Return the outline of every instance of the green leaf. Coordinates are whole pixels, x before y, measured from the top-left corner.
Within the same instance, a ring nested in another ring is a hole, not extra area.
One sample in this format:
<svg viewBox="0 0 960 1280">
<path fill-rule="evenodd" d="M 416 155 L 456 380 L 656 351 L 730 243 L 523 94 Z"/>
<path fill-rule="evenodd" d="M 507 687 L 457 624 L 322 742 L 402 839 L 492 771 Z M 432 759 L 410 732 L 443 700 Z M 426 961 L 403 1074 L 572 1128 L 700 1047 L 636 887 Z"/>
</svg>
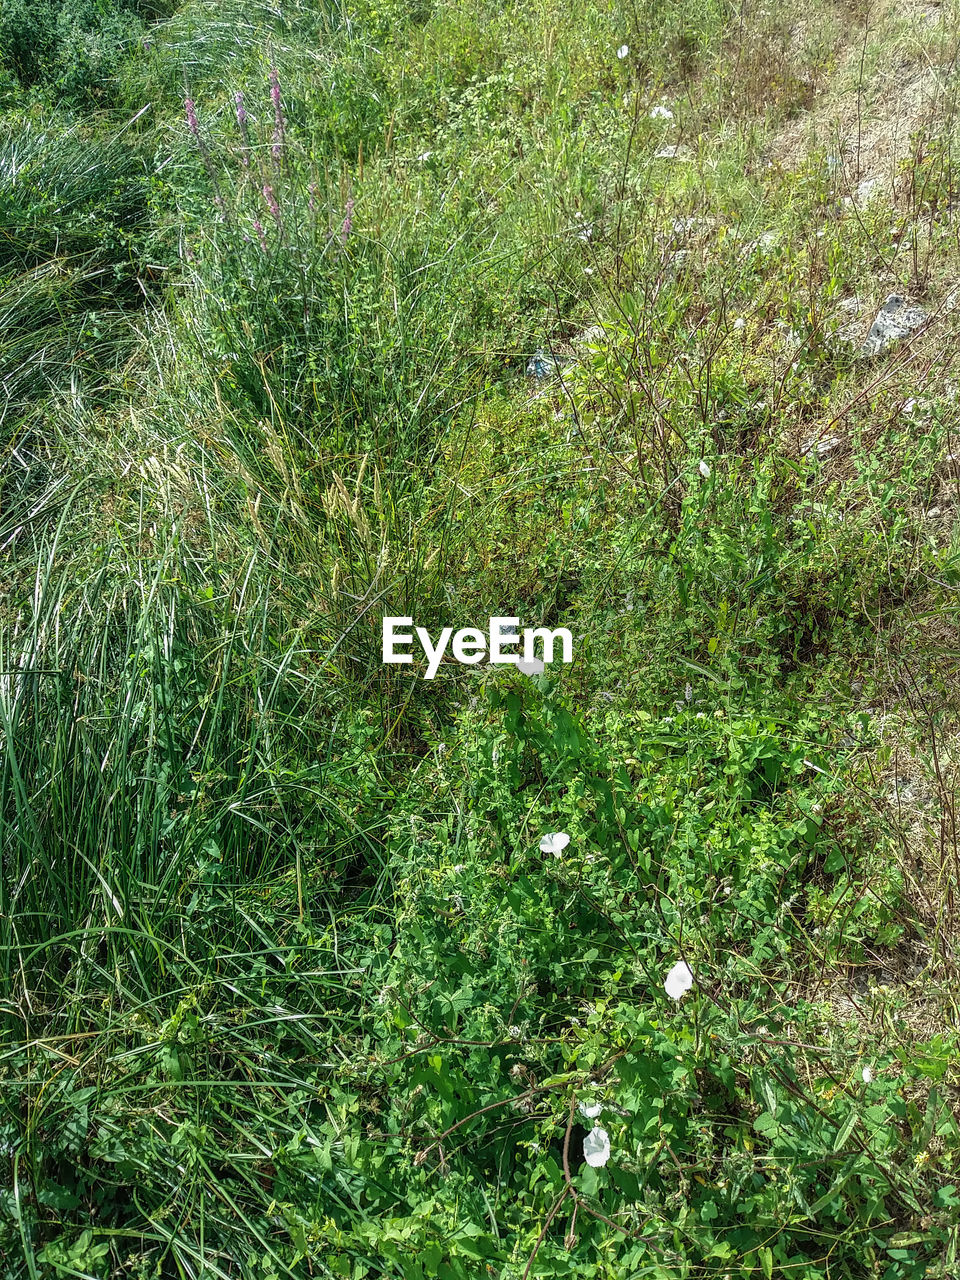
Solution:
<svg viewBox="0 0 960 1280">
<path fill-rule="evenodd" d="M 762 1112 L 753 1123 L 753 1127 L 756 1132 L 766 1137 L 772 1137 L 779 1133 L 780 1128 L 774 1116 L 769 1112 Z"/>
<path fill-rule="evenodd" d="M 833 1152 L 839 1152 L 845 1145 L 851 1135 L 859 1120 L 859 1114 L 856 1110 L 852 1110 L 837 1135 L 833 1147 Z"/>
<path fill-rule="evenodd" d="M 776 1096 L 769 1078 L 763 1077 L 760 1082 L 760 1090 L 762 1094 L 768 1110 L 772 1116 L 776 1115 L 778 1103 Z"/>
</svg>

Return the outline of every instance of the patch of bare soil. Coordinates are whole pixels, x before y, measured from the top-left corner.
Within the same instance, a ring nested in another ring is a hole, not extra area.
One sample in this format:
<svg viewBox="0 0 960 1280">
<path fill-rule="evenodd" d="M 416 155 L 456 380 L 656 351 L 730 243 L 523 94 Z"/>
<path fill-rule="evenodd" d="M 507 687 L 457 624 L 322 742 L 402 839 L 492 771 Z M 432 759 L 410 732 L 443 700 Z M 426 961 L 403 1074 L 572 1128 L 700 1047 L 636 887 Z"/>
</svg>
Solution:
<svg viewBox="0 0 960 1280">
<path fill-rule="evenodd" d="M 901 4 L 876 19 L 867 30 L 867 39 L 892 18 L 899 23 L 898 36 L 890 41 L 890 51 L 871 75 L 865 71 L 861 36 L 845 48 L 830 84 L 853 86 L 844 92 L 828 91 L 805 114 L 785 127 L 771 143 L 770 159 L 788 169 L 798 169 L 813 151 L 824 150 L 839 189 L 852 204 L 864 203 L 872 194 L 884 192 L 893 203 L 904 196 L 908 183 L 902 170 L 924 133 L 942 121 L 951 99 L 951 83 L 956 77 L 956 43 L 945 30 L 940 6 L 929 4 Z"/>
</svg>

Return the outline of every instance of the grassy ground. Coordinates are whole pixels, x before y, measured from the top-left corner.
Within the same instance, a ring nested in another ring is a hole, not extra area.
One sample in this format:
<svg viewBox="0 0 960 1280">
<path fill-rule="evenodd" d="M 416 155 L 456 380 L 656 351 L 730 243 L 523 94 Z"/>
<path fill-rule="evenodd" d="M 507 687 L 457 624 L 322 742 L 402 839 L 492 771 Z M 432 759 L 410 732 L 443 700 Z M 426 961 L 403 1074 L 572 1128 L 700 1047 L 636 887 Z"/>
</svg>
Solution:
<svg viewBox="0 0 960 1280">
<path fill-rule="evenodd" d="M 960 1250 L 958 708 L 958 203 L 953 180 L 960 14 L 952 4 L 526 3 L 258 1 L 5 3 L 0 11 L 0 858 L 0 1252 L 2 1276 L 278 1280 L 283 1277 L 905 1280 L 956 1275 Z M 575 662 L 537 675 L 444 662 L 436 678 L 381 662 L 381 617 L 409 614 L 433 632 L 505 614 L 574 632 Z M 924 308 L 925 323 L 879 354 L 859 350 L 888 294 Z M 681 960 L 696 980 L 675 1000 L 664 980 Z M 555 856 L 540 837 L 560 830 L 571 838 Z M 537 350 L 552 376 L 525 373 Z"/>
</svg>

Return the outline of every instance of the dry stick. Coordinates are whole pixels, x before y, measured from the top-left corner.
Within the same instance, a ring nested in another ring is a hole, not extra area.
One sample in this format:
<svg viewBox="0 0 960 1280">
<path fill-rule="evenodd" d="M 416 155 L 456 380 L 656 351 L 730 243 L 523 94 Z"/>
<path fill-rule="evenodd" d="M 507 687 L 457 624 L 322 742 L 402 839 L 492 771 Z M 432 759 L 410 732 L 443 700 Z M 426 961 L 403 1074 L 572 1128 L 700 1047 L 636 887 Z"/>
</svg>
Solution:
<svg viewBox="0 0 960 1280">
<path fill-rule="evenodd" d="M 569 1084 L 566 1080 L 550 1084 L 532 1087 L 522 1093 L 488 1104 L 457 1121 L 440 1134 L 429 1146 L 419 1153 L 415 1159 L 415 1164 L 422 1164 L 433 1149 L 437 1147 L 453 1132 L 464 1124 L 483 1114 L 508 1105 L 526 1100 L 537 1094 Z"/>
<path fill-rule="evenodd" d="M 551 1223 L 562 1205 L 570 1193 L 570 1188 L 566 1187 L 551 1208 L 544 1223 L 543 1227 L 535 1243 L 523 1273 L 522 1280 L 526 1280 L 529 1274 L 538 1252 L 545 1238 Z"/>
<path fill-rule="evenodd" d="M 635 140 L 639 129 L 640 107 L 640 93 L 634 93 L 634 111 L 617 192 L 618 217 L 615 235 L 616 255 L 616 286 L 619 291 L 621 287 L 623 257 L 621 247 L 621 233 L 623 213 L 626 191 L 627 172 Z"/>
<path fill-rule="evenodd" d="M 568 1120 L 564 1138 L 562 1158 L 565 1188 L 551 1209 L 525 1268 L 522 1280 L 526 1279 L 553 1219 L 568 1196 L 573 1196 L 575 1205 L 574 1224 L 577 1209 L 581 1207 L 588 1214 L 630 1237 L 636 1238 L 638 1234 L 590 1207 L 581 1197 L 573 1185 L 569 1162 L 569 1148 L 576 1107 L 576 1091 L 571 1096 Z M 559 1081 L 553 1084 L 534 1087 L 520 1094 L 488 1104 L 451 1125 L 436 1138 L 434 1142 L 415 1157 L 415 1165 L 422 1165 L 431 1151 L 439 1147 L 450 1134 L 467 1122 L 481 1115 L 510 1104 L 524 1100 L 551 1089 L 568 1085 L 570 1081 Z M 662 1257 L 665 1252 L 651 1241 L 645 1242 Z M 607 1068 L 627 1050 L 622 1050 L 600 1070 Z"/>
<path fill-rule="evenodd" d="M 857 783 L 855 779 L 850 784 L 854 790 L 858 791 L 871 806 L 893 829 L 893 834 L 900 844 L 905 858 L 909 858 L 910 854 L 909 845 L 902 831 L 902 822 L 898 819 L 896 825 L 884 817 L 883 810 L 872 795 Z M 914 911 L 907 921 L 916 930 L 920 931 L 924 941 L 928 941 L 922 927 L 922 922 Z M 914 687 L 923 704 L 923 700 L 918 686 L 914 682 Z M 871 763 L 870 770 L 872 779 L 876 783 Z M 950 954 L 950 959 L 955 962 L 956 954 Z M 915 878 L 914 883 L 919 887 Z"/>
<path fill-rule="evenodd" d="M 943 770 L 937 739 L 937 730 L 933 714 L 912 670 L 908 668 L 907 675 L 916 695 L 917 701 L 927 722 L 933 761 L 941 809 L 939 843 L 941 873 L 943 876 L 947 857 L 947 847 L 948 833 L 952 840 L 954 853 L 954 861 L 957 862 L 957 833 L 956 814 Z M 953 885 L 948 880 L 945 901 L 948 912 L 952 915 L 955 909 Z"/>
<path fill-rule="evenodd" d="M 885 366 L 875 379 L 853 396 L 839 411 L 821 431 L 820 436 L 828 432 L 848 415 L 858 403 L 869 397 L 872 392 L 899 372 L 902 366 L 910 364 L 920 353 L 914 351 L 914 337 L 906 341 L 902 349 L 902 355 Z M 916 337 L 921 336 L 918 331 Z M 937 313 L 930 317 L 935 318 Z"/>
<path fill-rule="evenodd" d="M 629 1229 L 591 1208 L 582 1198 L 573 1186 L 569 1164 L 569 1146 L 574 1120 L 576 1101 L 575 1092 L 571 1097 L 568 1121 L 564 1139 L 562 1158 L 564 1178 L 569 1192 L 573 1197 L 576 1205 L 592 1216 L 604 1222 L 629 1237 L 636 1237 L 638 1233 Z M 647 1243 L 663 1256 L 662 1251 L 649 1240 Z"/>
<path fill-rule="evenodd" d="M 484 1106 L 458 1121 L 440 1134 L 429 1147 L 425 1148 L 416 1158 L 416 1162 L 422 1164 L 430 1152 L 455 1130 L 474 1118 L 503 1106 L 526 1100 L 537 1094 L 568 1085 L 572 1081 L 568 1078 L 533 1087 L 523 1092 Z M 625 1048 L 619 1050 L 591 1073 L 582 1073 L 580 1084 L 591 1074 L 595 1080 L 601 1079 L 617 1060 L 629 1051 Z M 565 1146 L 565 1154 L 568 1146 L 573 1110 L 576 1100 L 576 1091 L 571 1100 L 571 1122 L 568 1128 Z M 567 1179 L 569 1183 L 569 1172 L 567 1168 Z"/>
</svg>

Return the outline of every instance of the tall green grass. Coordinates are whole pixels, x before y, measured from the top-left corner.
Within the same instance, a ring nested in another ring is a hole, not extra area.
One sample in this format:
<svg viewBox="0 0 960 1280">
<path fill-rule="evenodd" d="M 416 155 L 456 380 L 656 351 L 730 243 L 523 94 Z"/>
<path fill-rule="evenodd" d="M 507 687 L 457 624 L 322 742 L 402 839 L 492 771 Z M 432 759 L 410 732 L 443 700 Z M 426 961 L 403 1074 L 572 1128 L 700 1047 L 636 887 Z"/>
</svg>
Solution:
<svg viewBox="0 0 960 1280">
<path fill-rule="evenodd" d="M 141 258 L 143 234 L 147 220 L 146 175 L 142 157 L 122 139 L 88 139 L 72 128 L 30 123 L 18 130 L 0 126 L 0 385 L 0 440 L 14 438 L 29 409 L 56 392 L 70 391 L 96 396 L 135 347 L 134 317 L 154 288 L 155 275 Z"/>
</svg>

